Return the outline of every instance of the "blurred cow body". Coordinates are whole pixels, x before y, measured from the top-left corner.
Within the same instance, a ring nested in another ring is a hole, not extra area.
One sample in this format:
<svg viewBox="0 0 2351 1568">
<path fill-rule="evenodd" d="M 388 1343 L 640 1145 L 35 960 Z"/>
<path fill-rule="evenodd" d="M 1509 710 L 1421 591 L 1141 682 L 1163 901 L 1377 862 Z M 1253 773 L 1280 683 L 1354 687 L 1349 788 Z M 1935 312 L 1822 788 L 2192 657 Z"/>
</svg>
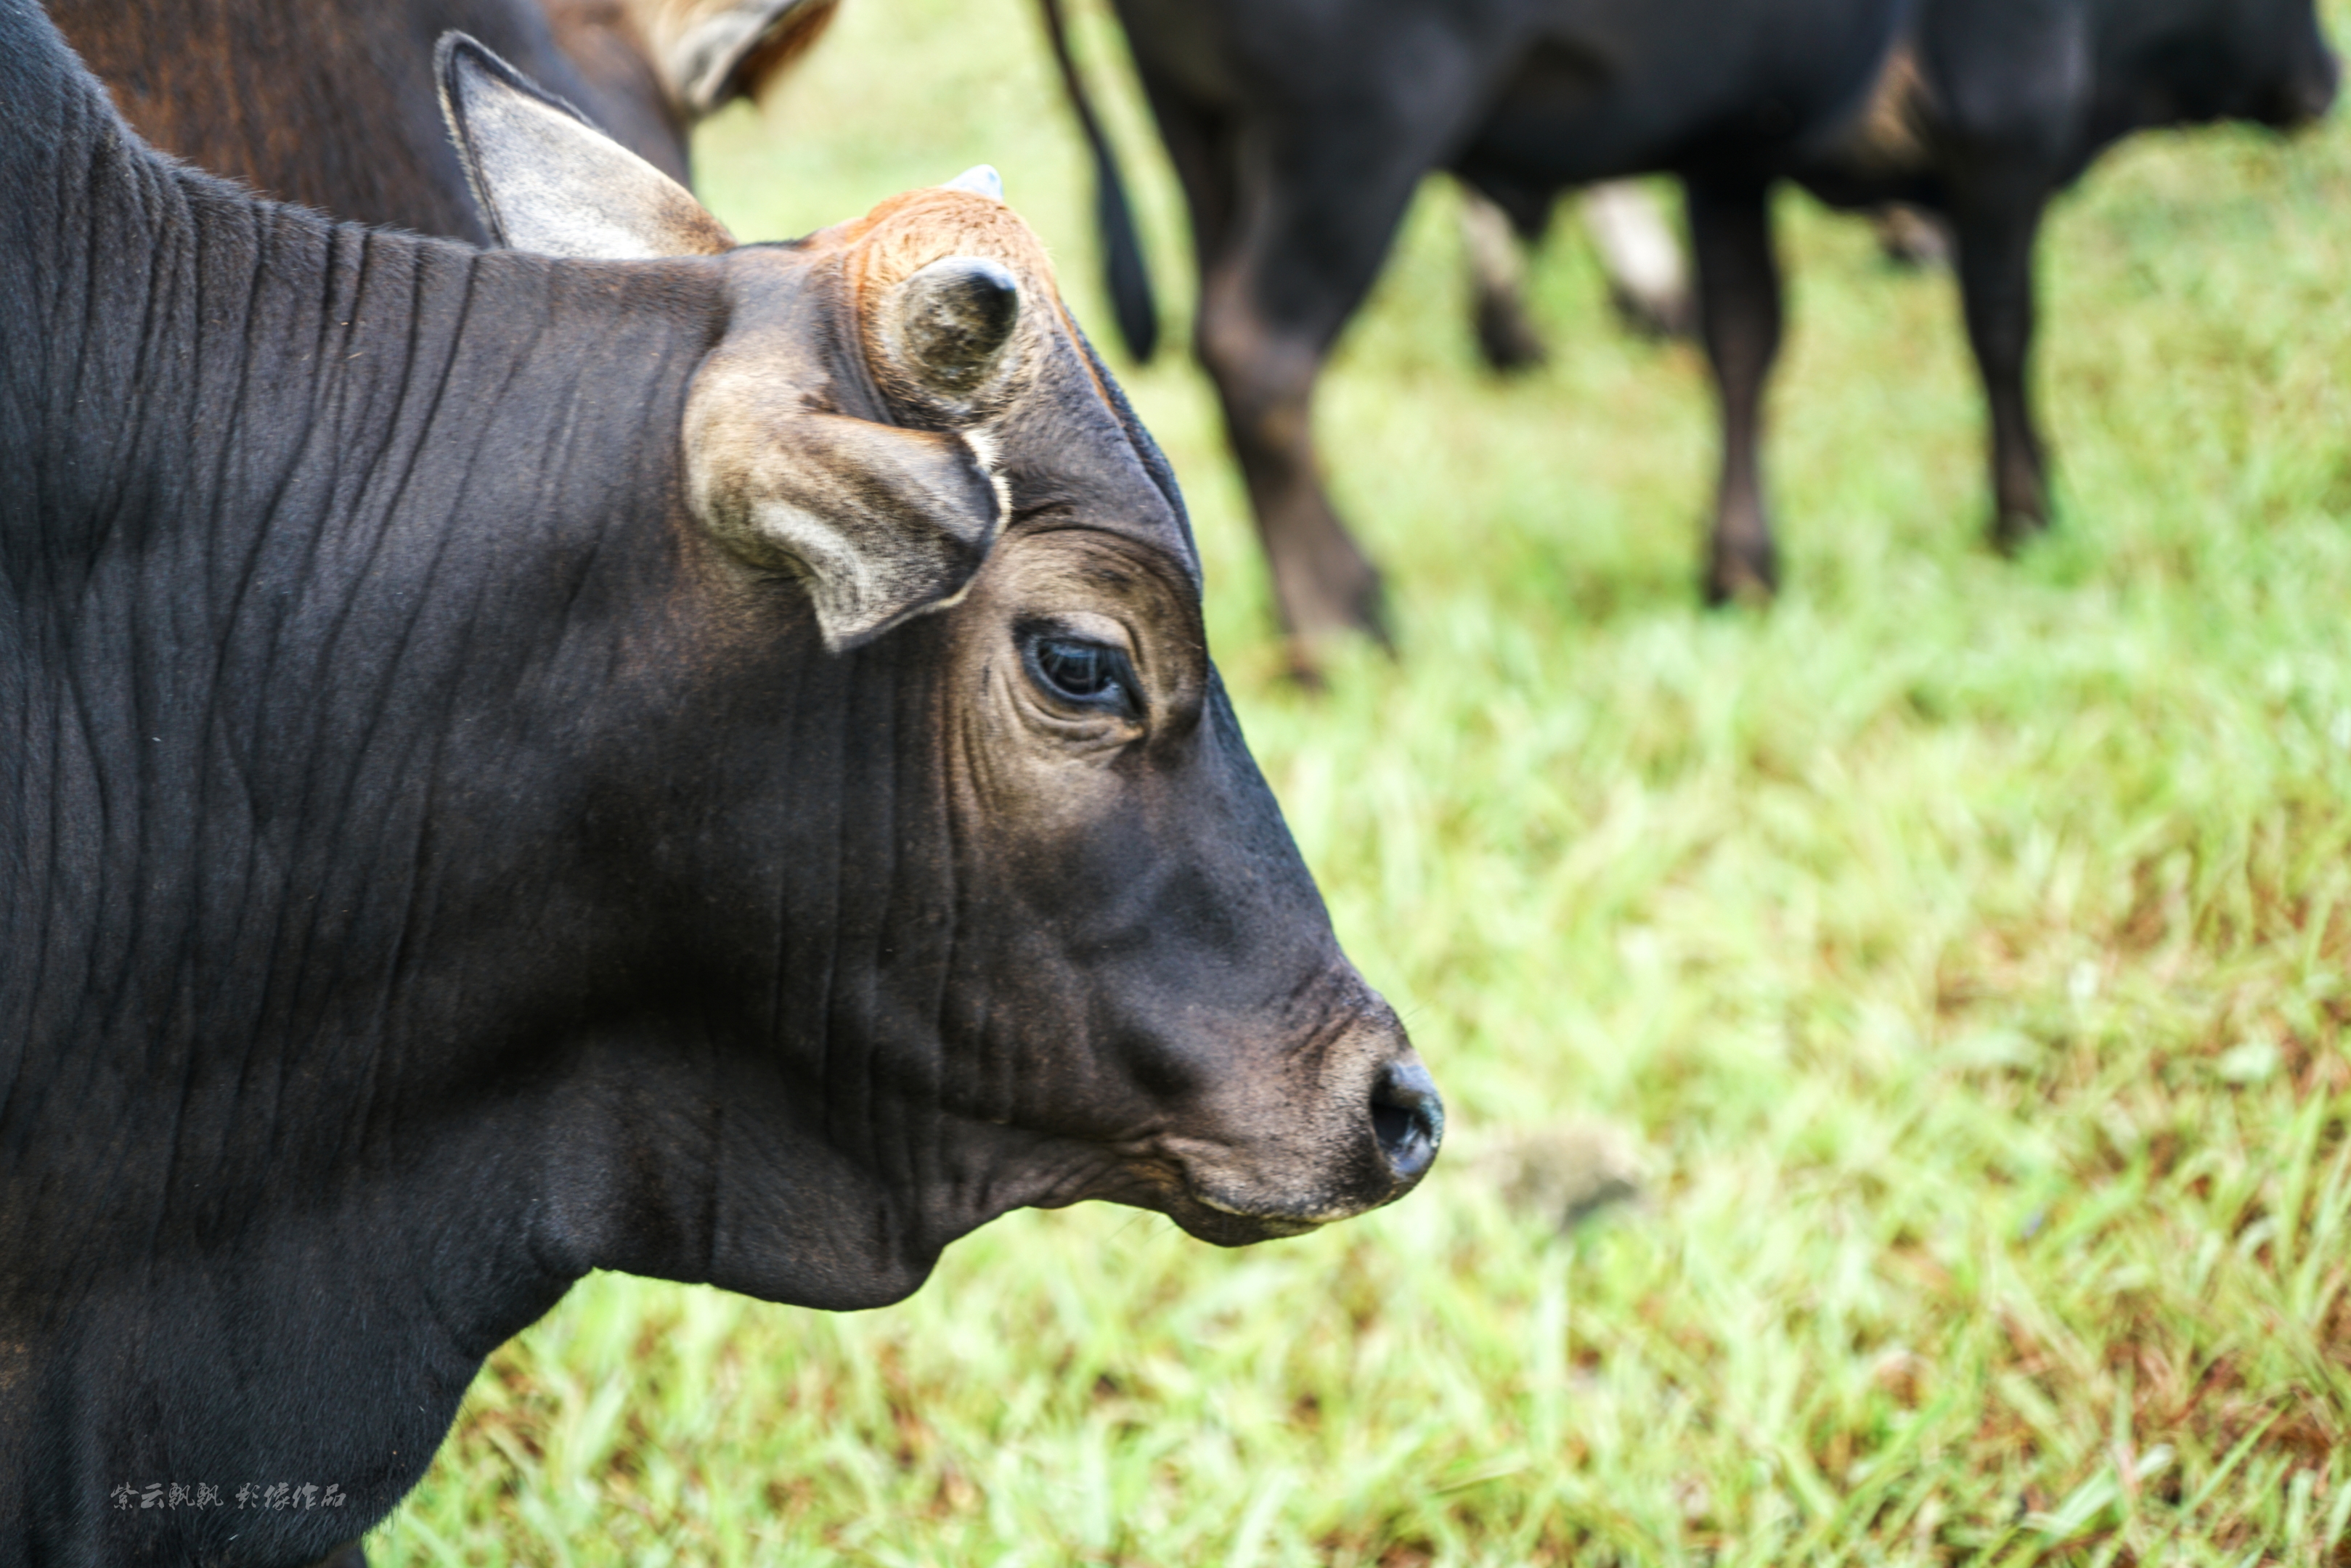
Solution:
<svg viewBox="0 0 2351 1568">
<path fill-rule="evenodd" d="M 837 0 L 50 0 L 51 19 L 111 92 L 121 113 L 153 145 L 207 170 L 343 218 L 486 244 L 487 237 L 441 118 L 431 69 L 435 43 L 450 29 L 478 37 L 673 179 L 688 179 L 687 133 L 695 120 L 735 96 L 754 95 L 829 22 Z"/>
<path fill-rule="evenodd" d="M 2033 328 L 2033 254 L 2047 204 L 2118 141 L 2141 130 L 2239 120 L 2287 131 L 2328 113 L 2340 74 L 2311 0 L 1922 0 L 1862 126 L 1795 174 L 1816 194 L 1841 208 L 1896 204 L 1938 215 L 1949 226 L 1968 334 L 1991 413 L 1991 537 L 2010 549 L 2049 526 L 2048 468 L 2026 385 Z M 1728 407 L 1745 410 L 1728 427 L 1710 583 L 1719 593 L 1772 584 L 1772 545 L 1763 515 L 1753 414 L 1780 332 L 1780 293 L 1760 193 L 1693 191 L 1693 234 L 1706 312 L 1719 319 L 1708 340 Z"/>
<path fill-rule="evenodd" d="M 2010 549 L 2045 528 L 2051 517 L 2045 460 L 2027 388 L 2028 358 L 2035 326 L 2034 251 L 2045 205 L 2118 140 L 2143 129 L 2235 120 L 2290 130 L 2325 114 L 2335 96 L 2339 70 L 2309 0 L 1921 0 L 1864 117 L 1846 136 L 1792 172 L 1806 187 L 1834 206 L 1915 208 L 1948 225 L 1967 331 L 1990 404 L 1992 541 Z M 1780 336 L 1781 289 L 1768 230 L 1767 191 L 1751 185 L 1687 182 L 1707 341 L 1726 410 L 1723 465 L 1707 585 L 1717 599 L 1773 588 L 1777 571 L 1760 478 L 1758 405 Z"/>
<path fill-rule="evenodd" d="M 1770 180 L 1856 114 L 1894 41 L 1902 0 L 1117 0 L 1139 75 L 1188 199 L 1200 283 L 1195 348 L 1216 382 L 1271 568 L 1279 608 L 1303 664 L 1317 640 L 1347 628 L 1382 631 L 1378 575 L 1332 510 L 1322 485 L 1310 424 L 1312 389 L 1331 344 L 1372 283 L 1415 188 L 1428 171 L 1450 168 L 1529 229 L 1559 189 L 1661 168 L 1704 170 L 1743 182 Z"/>
<path fill-rule="evenodd" d="M 1992 400 L 1999 533 L 2013 538 L 2046 517 L 2045 486 L 2022 387 L 2031 323 L 2030 253 L 2043 204 L 2116 139 L 2143 126 L 2232 116 L 2288 124 L 2323 110 L 2335 73 L 2308 0 L 1116 0 L 1141 78 L 1186 190 L 1201 279 L 1196 348 L 1217 386 L 1267 549 L 1285 625 L 1299 638 L 1380 625 L 1376 574 L 1331 509 L 1318 474 L 1309 420 L 1311 390 L 1331 343 L 1370 285 L 1416 184 L 1427 171 L 1449 168 L 1531 234 L 1560 189 L 1650 172 L 1680 174 L 1687 191 L 1707 348 L 1720 387 L 1725 444 L 1707 589 L 1715 599 L 1770 590 L 1775 574 L 1755 455 L 1761 390 L 1779 341 L 1779 287 L 1765 214 L 1772 183 L 1793 177 L 1839 204 L 1906 202 L 1947 214 L 1959 234 L 1968 322 Z"/>
</svg>

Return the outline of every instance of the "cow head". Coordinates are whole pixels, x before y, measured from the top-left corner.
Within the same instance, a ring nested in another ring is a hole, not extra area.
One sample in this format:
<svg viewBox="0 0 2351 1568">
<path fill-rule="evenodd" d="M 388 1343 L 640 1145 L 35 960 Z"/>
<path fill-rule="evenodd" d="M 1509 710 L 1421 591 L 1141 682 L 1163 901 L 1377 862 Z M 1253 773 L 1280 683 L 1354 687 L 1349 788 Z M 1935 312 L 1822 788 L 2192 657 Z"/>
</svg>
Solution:
<svg viewBox="0 0 2351 1568">
<path fill-rule="evenodd" d="M 2325 38 L 2314 0 L 2134 0 L 2114 8 L 2126 42 L 2126 67 L 2121 75 L 2152 98 L 2137 116 L 2148 124 L 2244 120 L 2289 131 L 2324 117 L 2334 102 L 2339 81 L 2339 63 Z"/>
<path fill-rule="evenodd" d="M 2282 129 L 2297 129 L 2323 118 L 2332 108 L 2339 89 L 2340 62 L 2325 37 L 2314 0 L 2250 0 L 2223 9 L 2234 18 L 2231 52 L 2241 57 L 2241 72 L 2253 88 L 2253 100 L 2231 112 Z"/>
<path fill-rule="evenodd" d="M 689 390 L 680 442 L 685 522 L 705 613 L 726 629 L 723 664 L 846 704 L 831 758 L 846 807 L 778 796 L 763 820 L 799 870 L 761 893 L 709 858 L 707 904 L 743 911 L 736 923 L 700 926 L 712 1034 L 758 1034 L 770 1059 L 730 1082 L 737 1129 L 765 1107 L 832 1162 L 820 1179 L 799 1152 L 716 1156 L 737 1211 L 774 1216 L 825 1189 L 852 1194 L 820 1227 L 829 1242 L 768 1243 L 748 1219 L 715 1242 L 707 1277 L 765 1295 L 843 1306 L 911 1289 L 944 1241 L 1005 1208 L 1107 1197 L 1163 1210 L 1196 1236 L 1229 1245 L 1301 1231 L 1400 1197 L 1429 1168 L 1442 1134 L 1441 1103 L 1393 1012 L 1351 967 L 1241 735 L 1204 644 L 1199 564 L 1171 472 L 1060 303 L 1048 259 L 984 169 L 789 245 L 740 246 L 684 191 L 604 139 L 466 39 L 443 48 L 444 103 L 492 229 L 508 245 L 575 257 L 705 256 L 725 271 L 729 319 Z M 810 1284 L 807 1258 L 862 1227 L 905 1257 L 907 1275 L 885 1284 Z M 678 1265 L 604 1247 L 594 1262 L 666 1273 Z M 849 822 L 878 793 L 890 795 L 885 830 Z M 859 739 L 886 731 L 885 762 L 857 761 Z"/>
</svg>

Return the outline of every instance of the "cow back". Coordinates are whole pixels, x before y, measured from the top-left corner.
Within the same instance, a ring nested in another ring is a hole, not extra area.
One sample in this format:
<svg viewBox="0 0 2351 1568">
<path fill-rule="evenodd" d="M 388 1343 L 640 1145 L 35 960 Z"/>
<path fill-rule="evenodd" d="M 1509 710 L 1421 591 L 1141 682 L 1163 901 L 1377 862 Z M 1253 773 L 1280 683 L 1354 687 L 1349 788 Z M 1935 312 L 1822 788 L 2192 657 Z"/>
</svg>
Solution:
<svg viewBox="0 0 2351 1568">
<path fill-rule="evenodd" d="M 687 173 L 684 133 L 643 61 L 611 26 L 578 26 L 560 42 L 536 0 L 53 0 L 51 18 L 110 89 L 123 116 L 156 147 L 274 196 L 360 221 L 488 244 L 439 111 L 431 63 L 436 39 L 450 29 L 469 32 L 569 101 L 657 167 L 683 181 Z"/>
</svg>

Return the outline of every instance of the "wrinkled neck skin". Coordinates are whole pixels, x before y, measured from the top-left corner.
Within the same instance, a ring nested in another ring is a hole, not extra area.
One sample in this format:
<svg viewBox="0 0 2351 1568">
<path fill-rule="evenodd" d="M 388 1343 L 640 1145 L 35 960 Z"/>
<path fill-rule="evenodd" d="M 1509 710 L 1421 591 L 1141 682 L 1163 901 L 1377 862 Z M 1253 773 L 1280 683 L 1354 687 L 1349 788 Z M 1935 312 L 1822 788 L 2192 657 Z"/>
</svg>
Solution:
<svg viewBox="0 0 2351 1568">
<path fill-rule="evenodd" d="M 721 562 L 683 522 L 677 433 L 688 380 L 728 319 L 727 258 L 622 268 L 499 254 L 346 227 L 249 200 L 127 141 L 85 78 L 42 80 L 38 16 L 0 0 L 0 174 L 21 197 L 0 213 L 0 1561 L 306 1563 L 381 1519 L 423 1472 L 483 1358 L 592 1268 L 622 1269 L 833 1309 L 883 1304 L 915 1288 L 949 1239 L 1008 1207 L 1074 1193 L 1048 1137 L 940 1111 L 935 1042 L 956 956 L 956 823 L 924 660 L 943 633 L 921 622 L 849 656 L 825 655 L 795 585 Z M 337 1485 L 346 1511 L 117 1510 L 107 1493 L 122 1483 Z M 925 1041 L 898 1057 L 844 1040 Z"/>
</svg>

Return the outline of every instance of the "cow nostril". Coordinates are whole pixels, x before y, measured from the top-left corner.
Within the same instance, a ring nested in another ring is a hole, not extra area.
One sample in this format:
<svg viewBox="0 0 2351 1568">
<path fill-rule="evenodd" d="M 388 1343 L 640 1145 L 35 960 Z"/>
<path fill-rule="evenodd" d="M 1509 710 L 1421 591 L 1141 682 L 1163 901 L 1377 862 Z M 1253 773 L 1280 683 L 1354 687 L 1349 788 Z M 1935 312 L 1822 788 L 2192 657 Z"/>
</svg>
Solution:
<svg viewBox="0 0 2351 1568">
<path fill-rule="evenodd" d="M 1413 1181 L 1425 1173 L 1433 1162 L 1442 1140 L 1444 1119 L 1442 1100 L 1430 1075 L 1417 1061 L 1392 1061 L 1383 1068 L 1372 1089 L 1371 1104 L 1372 1125 L 1382 1153 L 1395 1176 L 1400 1181 Z"/>
</svg>

